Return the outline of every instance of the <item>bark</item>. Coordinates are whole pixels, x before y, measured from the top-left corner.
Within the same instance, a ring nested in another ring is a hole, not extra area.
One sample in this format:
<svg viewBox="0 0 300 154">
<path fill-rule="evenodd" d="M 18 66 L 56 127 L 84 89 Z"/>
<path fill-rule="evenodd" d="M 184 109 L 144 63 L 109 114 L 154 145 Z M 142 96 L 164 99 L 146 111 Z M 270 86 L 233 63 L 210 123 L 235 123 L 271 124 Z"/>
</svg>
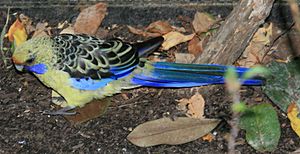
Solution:
<svg viewBox="0 0 300 154">
<path fill-rule="evenodd" d="M 212 63 L 229 65 L 234 63 L 241 55 L 247 46 L 252 37 L 259 27 L 259 26 L 265 22 L 265 20 L 269 15 L 274 2 L 274 0 L 241 0 L 240 2 L 234 9 L 227 18 L 216 34 L 209 41 L 204 50 L 202 54 L 198 56 L 194 59 L 193 63 Z"/>
</svg>

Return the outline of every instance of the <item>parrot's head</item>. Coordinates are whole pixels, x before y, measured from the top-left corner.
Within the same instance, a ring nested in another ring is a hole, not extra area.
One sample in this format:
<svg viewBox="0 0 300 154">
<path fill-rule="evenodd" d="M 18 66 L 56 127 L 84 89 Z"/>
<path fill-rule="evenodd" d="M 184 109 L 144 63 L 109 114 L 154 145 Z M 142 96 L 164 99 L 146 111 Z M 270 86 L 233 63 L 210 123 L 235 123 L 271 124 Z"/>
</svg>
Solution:
<svg viewBox="0 0 300 154">
<path fill-rule="evenodd" d="M 14 52 L 12 58 L 13 63 L 14 63 L 17 70 L 22 71 L 29 71 L 38 74 L 43 74 L 46 72 L 50 65 L 49 64 L 53 56 L 52 49 L 52 43 L 50 37 L 46 36 L 44 37 L 39 37 L 31 39 L 18 46 L 17 47 Z"/>
</svg>

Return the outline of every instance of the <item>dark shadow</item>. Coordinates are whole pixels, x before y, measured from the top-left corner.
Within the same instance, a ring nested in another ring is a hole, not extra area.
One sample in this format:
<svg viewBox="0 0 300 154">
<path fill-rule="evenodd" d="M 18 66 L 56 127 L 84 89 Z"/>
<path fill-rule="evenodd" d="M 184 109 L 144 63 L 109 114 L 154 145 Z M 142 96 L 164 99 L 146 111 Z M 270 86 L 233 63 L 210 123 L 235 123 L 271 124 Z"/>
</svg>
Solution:
<svg viewBox="0 0 300 154">
<path fill-rule="evenodd" d="M 280 22 L 280 24 L 279 24 L 281 29 L 286 30 L 290 29 L 292 24 L 294 24 L 294 20 L 292 23 L 290 20 L 290 19 L 293 20 L 293 15 L 292 17 L 289 5 L 279 4 L 275 7 L 279 7 L 277 8 L 278 12 L 278 18 Z M 290 30 L 287 34 L 286 32 L 287 37 L 289 50 L 296 61 L 297 61 L 298 71 L 300 70 L 300 65 L 299 60 L 297 60 L 295 59 L 299 59 L 299 51 L 297 51 L 296 44 L 297 42 L 293 41 L 292 35 Z M 295 32 L 298 33 L 300 36 L 300 32 Z"/>
</svg>

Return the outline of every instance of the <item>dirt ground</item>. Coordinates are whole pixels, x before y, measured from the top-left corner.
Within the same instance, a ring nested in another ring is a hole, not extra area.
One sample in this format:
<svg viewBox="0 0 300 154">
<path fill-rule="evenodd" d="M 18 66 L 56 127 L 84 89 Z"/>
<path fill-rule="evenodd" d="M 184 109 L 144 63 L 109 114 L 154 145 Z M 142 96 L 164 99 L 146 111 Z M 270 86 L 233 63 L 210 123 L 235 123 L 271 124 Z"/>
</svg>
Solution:
<svg viewBox="0 0 300 154">
<path fill-rule="evenodd" d="M 230 117 L 230 108 L 231 100 L 223 85 L 209 86 L 198 88 L 169 89 L 141 88 L 123 92 L 130 99 L 126 100 L 120 94 L 112 97 L 112 104 L 103 116 L 75 126 L 71 125 L 63 116 L 49 116 L 41 114 L 43 111 L 53 109 L 50 96 L 51 90 L 42 85 L 36 78 L 29 74 L 19 74 L 13 67 L 5 68 L 1 60 L 0 67 L 0 153 L 67 153 L 71 152 L 82 153 L 223 153 L 227 151 L 227 142 L 226 137 L 229 133 L 230 127 L 226 122 Z M 214 131 L 216 137 L 212 142 L 204 141 L 201 139 L 181 145 L 162 145 L 146 148 L 140 148 L 130 143 L 126 138 L 130 131 L 138 125 L 147 121 L 157 119 L 163 117 L 172 117 L 181 116 L 185 115 L 176 109 L 177 104 L 176 100 L 192 96 L 198 90 L 202 94 L 206 102 L 205 107 L 205 115 L 209 118 L 219 118 L 224 120 L 221 123 Z M 113 24 L 142 26 L 158 19 L 167 19 L 172 23 L 177 24 L 176 16 L 181 14 L 192 18 L 195 11 L 191 9 L 187 10 L 183 9 L 166 8 L 166 10 L 152 8 L 148 10 L 123 8 L 117 11 L 110 8 L 109 13 L 104 22 L 103 27 L 108 27 Z M 278 147 L 273 153 L 286 153 L 294 151 L 300 147 L 300 139 L 292 130 L 285 114 L 274 105 L 277 110 L 281 126 L 282 133 Z M 79 13 L 73 10 L 75 9 L 65 10 L 58 8 L 47 11 L 40 9 L 16 9 L 25 13 L 37 21 L 42 20 L 48 20 L 50 24 L 56 24 L 66 19 L 71 20 Z M 262 93 L 260 87 L 242 87 L 242 99 L 249 104 L 256 104 L 265 102 L 271 103 L 269 99 Z M 108 33 L 106 37 L 112 37 L 119 36 L 125 40 L 132 41 L 137 40 L 142 38 L 129 33 L 125 26 L 120 27 Z M 254 149 L 245 142 L 245 132 L 241 131 L 237 139 L 238 143 L 236 148 L 239 153 L 257 153 Z M 220 14 L 224 17 L 229 13 L 232 7 L 228 7 L 218 10 L 212 14 Z M 5 10 L 0 11 L 0 25 L 2 30 L 5 17 Z M 187 51 L 185 45 L 183 44 L 177 48 Z M 145 19 L 142 12 L 147 15 L 153 14 Z M 160 15 L 166 12 L 170 12 L 166 16 Z M 270 16 L 276 16 L 276 11 Z M 122 20 L 115 19 L 122 17 Z M 6 56 L 11 56 L 7 52 Z M 128 12 L 124 14 L 120 13 Z"/>
</svg>

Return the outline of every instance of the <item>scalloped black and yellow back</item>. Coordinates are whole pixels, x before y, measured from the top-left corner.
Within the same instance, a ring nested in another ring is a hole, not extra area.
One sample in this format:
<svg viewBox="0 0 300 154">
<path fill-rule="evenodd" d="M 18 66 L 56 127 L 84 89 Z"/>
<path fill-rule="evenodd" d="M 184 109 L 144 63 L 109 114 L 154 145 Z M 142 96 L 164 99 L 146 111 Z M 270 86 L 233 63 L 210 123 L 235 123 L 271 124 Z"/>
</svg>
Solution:
<svg viewBox="0 0 300 154">
<path fill-rule="evenodd" d="M 89 77 L 93 79 L 99 79 L 113 76 L 112 68 L 114 71 L 121 70 L 119 71 L 129 68 L 138 64 L 139 62 L 139 58 L 138 53 L 135 47 L 129 43 L 125 43 L 120 40 L 116 39 L 106 41 L 93 37 L 85 35 L 62 34 L 57 36 L 53 37 L 54 43 L 55 53 L 57 57 L 57 61 L 55 65 L 58 69 L 62 70 L 69 73 L 71 77 L 76 78 L 80 78 Z"/>
</svg>

